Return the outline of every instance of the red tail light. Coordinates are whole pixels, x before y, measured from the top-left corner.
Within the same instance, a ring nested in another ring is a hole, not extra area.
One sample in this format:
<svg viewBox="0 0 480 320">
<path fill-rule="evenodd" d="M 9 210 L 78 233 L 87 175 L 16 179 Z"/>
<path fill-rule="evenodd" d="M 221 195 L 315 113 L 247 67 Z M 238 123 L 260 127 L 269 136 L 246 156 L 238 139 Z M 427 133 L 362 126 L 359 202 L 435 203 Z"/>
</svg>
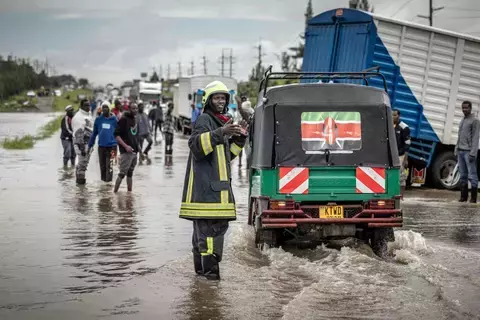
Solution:
<svg viewBox="0 0 480 320">
<path fill-rule="evenodd" d="M 294 210 L 295 208 L 295 202 L 292 200 L 274 200 L 270 201 L 270 209 L 273 210 Z"/>
<path fill-rule="evenodd" d="M 388 200 L 370 200 L 368 204 L 369 209 L 374 209 L 372 210 L 379 209 L 395 209 L 395 200 L 391 199 L 386 199 Z"/>
</svg>

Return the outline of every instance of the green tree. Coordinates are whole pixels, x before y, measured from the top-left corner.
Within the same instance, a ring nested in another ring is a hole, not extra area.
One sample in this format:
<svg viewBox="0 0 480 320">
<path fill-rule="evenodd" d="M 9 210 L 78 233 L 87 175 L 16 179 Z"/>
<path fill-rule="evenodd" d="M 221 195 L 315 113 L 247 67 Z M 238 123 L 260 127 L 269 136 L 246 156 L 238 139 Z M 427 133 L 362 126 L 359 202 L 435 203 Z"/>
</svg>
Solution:
<svg viewBox="0 0 480 320">
<path fill-rule="evenodd" d="M 84 87 L 88 86 L 89 82 L 88 79 L 84 78 L 80 78 L 78 81 L 78 83 L 79 85 Z"/>
<path fill-rule="evenodd" d="M 160 82 L 160 79 L 157 73 L 155 71 L 150 78 L 150 82 Z"/>
<path fill-rule="evenodd" d="M 298 60 L 304 59 L 303 58 L 304 54 L 305 42 L 305 34 L 308 26 L 308 22 L 313 16 L 313 11 L 312 2 L 313 1 L 309 0 L 307 4 L 307 7 L 304 15 L 305 19 L 305 28 L 304 32 L 300 34 L 300 39 L 298 46 L 294 47 L 289 47 L 289 51 L 293 52 L 290 55 L 292 62 L 291 68 L 295 71 L 297 71 L 301 70 L 302 66 L 303 65 L 298 66 Z"/>
</svg>

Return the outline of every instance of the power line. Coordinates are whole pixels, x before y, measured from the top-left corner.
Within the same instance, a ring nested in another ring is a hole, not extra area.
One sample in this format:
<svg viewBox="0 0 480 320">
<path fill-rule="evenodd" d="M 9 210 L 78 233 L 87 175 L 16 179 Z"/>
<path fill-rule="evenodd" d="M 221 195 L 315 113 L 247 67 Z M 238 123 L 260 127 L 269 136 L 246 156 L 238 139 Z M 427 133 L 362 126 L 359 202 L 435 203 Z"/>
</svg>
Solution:
<svg viewBox="0 0 480 320">
<path fill-rule="evenodd" d="M 171 75 L 171 68 L 170 64 L 168 64 L 167 69 L 167 80 L 169 80 Z"/>
<path fill-rule="evenodd" d="M 416 1 L 414 0 L 408 0 L 391 16 L 393 17 L 395 16 L 400 12 L 409 4 L 413 1 Z"/>
<path fill-rule="evenodd" d="M 190 64 L 191 64 L 190 73 L 190 75 L 194 75 L 195 73 L 195 67 L 193 59 L 192 60 Z"/>
<path fill-rule="evenodd" d="M 178 78 L 181 78 L 182 76 L 182 67 L 181 62 L 178 62 L 178 71 L 177 69 L 178 73 Z"/>
<path fill-rule="evenodd" d="M 433 7 L 433 0 L 429 0 L 429 14 L 428 16 L 420 15 L 416 15 L 421 18 L 428 19 L 429 21 L 429 25 L 432 26 L 433 26 L 433 13 L 437 11 L 439 11 L 445 8 L 444 6 L 436 8 Z"/>
</svg>

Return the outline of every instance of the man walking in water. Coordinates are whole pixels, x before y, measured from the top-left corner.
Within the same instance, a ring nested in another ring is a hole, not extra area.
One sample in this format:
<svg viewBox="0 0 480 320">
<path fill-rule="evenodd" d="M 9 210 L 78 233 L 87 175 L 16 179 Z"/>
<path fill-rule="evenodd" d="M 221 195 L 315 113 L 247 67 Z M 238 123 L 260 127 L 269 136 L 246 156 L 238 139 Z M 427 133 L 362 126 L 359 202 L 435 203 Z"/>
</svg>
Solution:
<svg viewBox="0 0 480 320">
<path fill-rule="evenodd" d="M 164 116 L 162 107 L 155 101 L 153 101 L 153 107 L 150 111 L 149 114 L 149 118 L 152 122 L 152 126 L 154 133 L 154 140 L 156 144 L 157 144 L 162 141 L 162 127 L 164 119 Z M 157 138 L 157 130 L 160 131 L 160 138 L 158 141 Z"/>
<path fill-rule="evenodd" d="M 90 155 L 87 151 L 87 146 L 91 136 L 93 129 L 93 120 L 91 116 L 90 109 L 90 105 L 87 99 L 81 101 L 80 109 L 72 119 L 73 136 L 73 140 L 76 154 L 78 155 L 78 163 L 76 167 L 76 180 L 77 184 L 85 184 L 86 180 L 85 176 L 87 168 L 89 161 Z"/>
<path fill-rule="evenodd" d="M 61 139 L 64 152 L 63 153 L 63 163 L 64 167 L 68 167 L 68 162 L 70 159 L 72 167 L 76 166 L 75 165 L 75 160 L 76 156 L 73 143 L 73 135 L 72 120 L 74 116 L 74 109 L 72 105 L 68 105 L 65 109 L 66 113 L 62 120 L 61 125 Z"/>
<path fill-rule="evenodd" d="M 173 151 L 173 150 L 174 128 L 172 110 L 173 112 L 173 103 L 169 103 L 168 105 L 168 109 L 163 126 L 163 130 L 165 137 L 165 155 L 170 156 L 172 155 Z"/>
<path fill-rule="evenodd" d="M 469 100 L 462 103 L 462 109 L 464 116 L 459 125 L 458 139 L 455 148 L 455 153 L 458 162 L 460 174 L 460 182 L 461 196 L 458 202 L 466 202 L 468 199 L 468 180 L 471 184 L 471 196 L 470 203 L 477 203 L 477 190 L 478 186 L 477 165 L 477 157 L 479 144 L 480 122 L 472 113 L 472 104 Z"/>
<path fill-rule="evenodd" d="M 147 163 L 151 162 L 148 157 L 148 153 L 152 147 L 153 141 L 151 135 L 152 129 L 149 122 L 148 117 L 144 112 L 144 104 L 142 103 L 138 105 L 138 113 L 137 117 L 138 131 L 139 146 L 140 156 L 140 164 L 142 164 L 143 160 L 147 159 Z M 143 146 L 144 140 L 147 140 L 148 144 L 143 152 Z"/>
<path fill-rule="evenodd" d="M 101 175 L 101 181 L 108 182 L 112 181 L 113 175 L 113 166 L 112 168 L 113 161 L 116 155 L 117 143 L 114 133 L 117 126 L 117 119 L 110 111 L 110 105 L 107 100 L 101 105 L 102 115 L 95 120 L 94 125 L 93 133 L 89 141 L 88 147 L 89 153 L 95 142 L 97 134 L 99 138 L 98 145 L 99 145 L 98 150 L 99 160 Z"/>
<path fill-rule="evenodd" d="M 126 111 L 118 123 L 115 133 L 116 139 L 119 146 L 120 154 L 120 167 L 119 174 L 115 183 L 114 192 L 117 193 L 124 177 L 127 176 L 127 190 L 132 192 L 133 186 L 133 175 L 134 169 L 137 163 L 137 154 L 139 150 L 137 133 L 138 129 L 137 123 L 135 118 L 139 108 L 134 104 L 129 106 L 129 111 Z"/>
<path fill-rule="evenodd" d="M 228 123 L 227 106 L 230 96 L 228 89 L 221 81 L 214 81 L 205 87 L 203 101 L 204 105 L 203 112 L 196 121 L 188 143 L 190 150 L 188 160 L 180 213 L 180 218 L 193 220 L 193 234 L 192 238 L 194 267 L 196 273 L 204 276 L 210 280 L 220 280 L 219 262 L 222 260 L 224 240 L 224 236 L 229 226 L 229 221 L 236 220 L 235 202 L 232 190 L 230 164 L 231 160 L 239 154 L 245 142 L 244 129 L 241 125 Z"/>
</svg>

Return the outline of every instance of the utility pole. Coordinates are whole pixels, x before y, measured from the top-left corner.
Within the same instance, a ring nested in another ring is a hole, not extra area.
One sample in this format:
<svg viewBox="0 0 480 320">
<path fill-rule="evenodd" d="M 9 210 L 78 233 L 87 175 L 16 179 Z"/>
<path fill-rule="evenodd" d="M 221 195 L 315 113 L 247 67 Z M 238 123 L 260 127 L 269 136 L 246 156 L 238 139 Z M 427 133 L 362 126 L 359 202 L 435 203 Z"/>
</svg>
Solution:
<svg viewBox="0 0 480 320">
<path fill-rule="evenodd" d="M 182 77 L 182 67 L 181 62 L 178 62 L 178 78 Z"/>
<path fill-rule="evenodd" d="M 421 15 L 416 15 L 421 18 L 428 19 L 429 21 L 429 25 L 432 26 L 433 26 L 433 16 L 434 12 L 439 11 L 445 8 L 444 6 L 436 8 L 433 7 L 433 0 L 429 0 L 429 16 Z"/>
<path fill-rule="evenodd" d="M 190 74 L 193 76 L 195 72 L 195 68 L 193 59 L 192 58 L 191 65 Z"/>
<path fill-rule="evenodd" d="M 170 64 L 168 64 L 167 69 L 167 80 L 170 80 L 171 72 L 171 68 Z"/>
<path fill-rule="evenodd" d="M 256 68 L 255 73 L 255 78 L 258 80 L 260 80 L 261 76 L 262 66 L 262 57 L 266 55 L 262 50 L 263 46 L 262 48 L 261 38 L 259 44 L 259 45 L 255 47 L 258 51 L 257 59 L 258 59 Z"/>
<path fill-rule="evenodd" d="M 205 54 L 202 58 L 202 62 L 204 75 L 207 75 L 207 62 L 208 62 L 206 57 Z"/>
<path fill-rule="evenodd" d="M 220 59 L 221 69 L 221 76 L 224 76 L 225 72 L 225 49 L 222 49 L 222 55 Z"/>
<path fill-rule="evenodd" d="M 230 48 L 229 65 L 229 76 L 232 77 L 233 75 L 233 66 L 235 62 L 235 58 L 233 56 L 233 50 L 234 49 Z"/>
<path fill-rule="evenodd" d="M 161 64 L 159 67 L 159 78 L 162 79 L 163 77 L 163 67 Z"/>
</svg>

